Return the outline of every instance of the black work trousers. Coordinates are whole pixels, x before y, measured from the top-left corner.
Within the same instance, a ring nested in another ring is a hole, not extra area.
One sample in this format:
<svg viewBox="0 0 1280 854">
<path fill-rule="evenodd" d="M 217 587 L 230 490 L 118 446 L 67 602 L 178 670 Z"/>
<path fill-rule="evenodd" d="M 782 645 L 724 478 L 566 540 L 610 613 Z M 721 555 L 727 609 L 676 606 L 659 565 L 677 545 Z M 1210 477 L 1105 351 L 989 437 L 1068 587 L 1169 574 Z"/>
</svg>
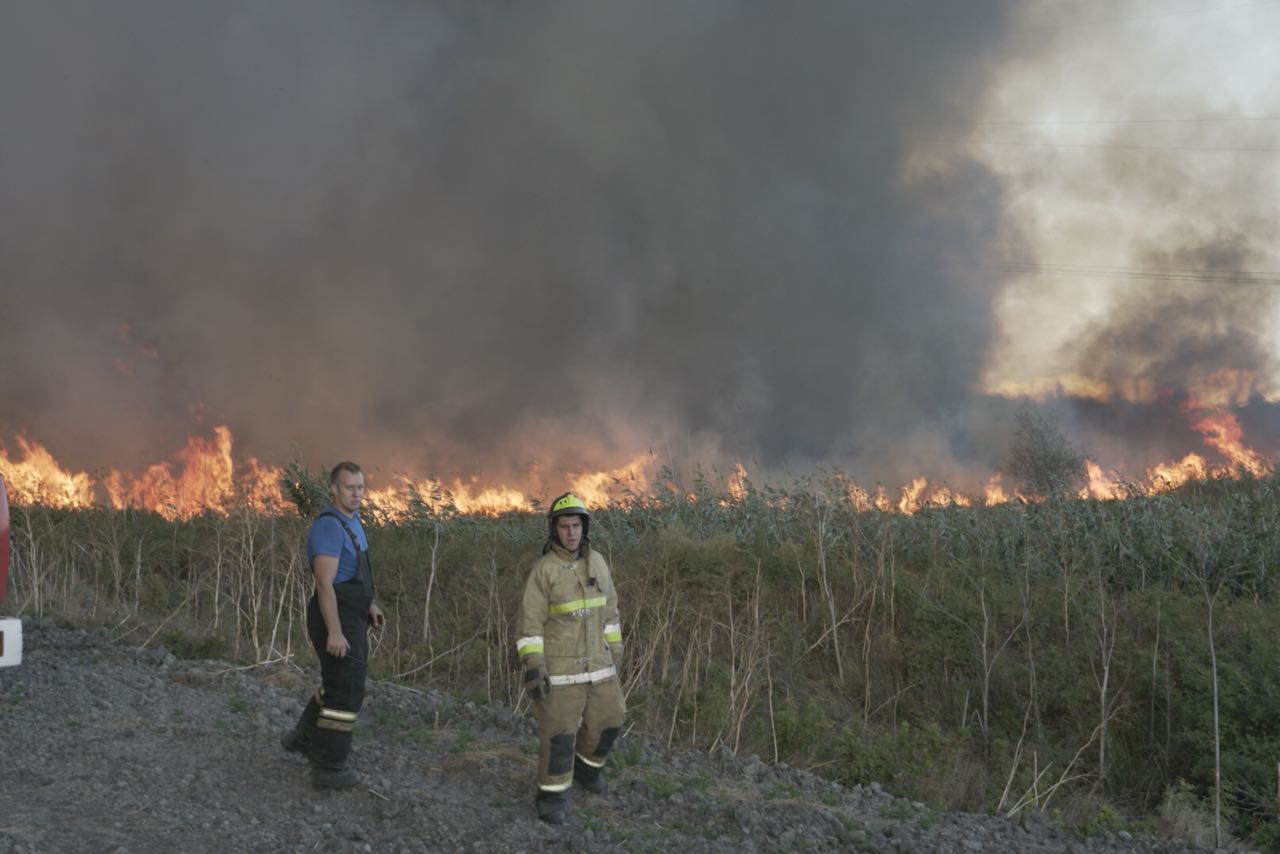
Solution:
<svg viewBox="0 0 1280 854">
<path fill-rule="evenodd" d="M 341 629 L 349 644 L 347 655 L 340 658 L 329 654 L 326 649 L 328 633 L 316 596 L 312 596 L 307 609 L 308 633 L 320 663 L 322 683 L 319 714 L 313 732 L 313 761 L 321 768 L 338 769 L 343 767 L 350 752 L 354 723 L 364 701 L 368 659 L 368 614 L 372 599 L 366 587 L 357 580 L 334 586 Z"/>
</svg>

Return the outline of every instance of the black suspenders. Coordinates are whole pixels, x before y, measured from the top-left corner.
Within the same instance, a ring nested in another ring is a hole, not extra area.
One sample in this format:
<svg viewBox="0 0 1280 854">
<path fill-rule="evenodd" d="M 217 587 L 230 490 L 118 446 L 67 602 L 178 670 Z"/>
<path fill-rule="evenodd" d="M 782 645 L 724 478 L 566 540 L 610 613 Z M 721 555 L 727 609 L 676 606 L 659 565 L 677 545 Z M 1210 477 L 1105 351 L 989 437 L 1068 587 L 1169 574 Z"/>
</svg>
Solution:
<svg viewBox="0 0 1280 854">
<path fill-rule="evenodd" d="M 346 519 L 339 513 L 329 508 L 327 508 L 318 515 L 321 516 L 329 516 L 338 520 L 350 538 L 357 556 L 357 562 L 362 551 L 363 551 L 353 530 L 348 524 Z"/>
<path fill-rule="evenodd" d="M 371 564 L 367 549 L 362 549 L 356 536 L 344 517 L 330 507 L 321 512 L 318 516 L 332 516 L 338 520 L 350 538 L 356 553 L 356 574 L 354 578 L 343 584 L 354 582 L 360 585 L 371 600 L 374 595 L 374 585 Z"/>
</svg>

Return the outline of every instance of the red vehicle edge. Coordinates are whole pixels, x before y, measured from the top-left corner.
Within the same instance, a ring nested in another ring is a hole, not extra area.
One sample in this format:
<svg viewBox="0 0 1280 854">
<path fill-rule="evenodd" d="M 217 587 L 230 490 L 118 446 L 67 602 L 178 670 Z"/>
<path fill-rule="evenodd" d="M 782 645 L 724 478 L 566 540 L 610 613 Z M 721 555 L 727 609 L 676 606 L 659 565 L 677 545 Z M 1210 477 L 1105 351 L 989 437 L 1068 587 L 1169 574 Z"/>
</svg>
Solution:
<svg viewBox="0 0 1280 854">
<path fill-rule="evenodd" d="M 7 577 L 9 562 L 10 538 L 9 525 L 10 527 L 9 513 L 3 475 L 0 475 L 0 601 L 4 600 L 7 582 Z"/>
<path fill-rule="evenodd" d="M 16 618 L 0 617 L 0 667 L 12 666 L 21 663 L 22 645 L 22 628 L 20 619 Z M 10 518 L 3 476 L 0 474 L 0 602 L 5 598 L 10 554 Z"/>
</svg>

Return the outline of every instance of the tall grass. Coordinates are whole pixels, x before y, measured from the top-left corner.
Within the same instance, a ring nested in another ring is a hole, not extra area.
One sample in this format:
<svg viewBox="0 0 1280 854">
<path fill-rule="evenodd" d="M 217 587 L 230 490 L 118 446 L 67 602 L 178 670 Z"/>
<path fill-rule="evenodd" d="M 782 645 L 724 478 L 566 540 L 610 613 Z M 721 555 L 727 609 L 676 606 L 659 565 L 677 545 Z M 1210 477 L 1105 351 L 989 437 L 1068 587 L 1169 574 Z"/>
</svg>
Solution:
<svg viewBox="0 0 1280 854">
<path fill-rule="evenodd" d="M 1064 820 L 1086 825 L 1117 814 L 1155 817 L 1192 798 L 1210 804 L 1220 766 L 1223 819 L 1263 846 L 1280 839 L 1275 792 L 1280 743 L 1280 614 L 1274 599 L 1280 548 L 1278 477 L 1197 482 L 1176 493 L 1111 502 L 1060 500 L 982 508 L 930 507 L 911 516 L 855 510 L 838 473 L 729 498 L 701 478 L 687 495 L 663 476 L 653 491 L 592 515 L 592 540 L 615 567 L 628 649 L 621 670 L 634 730 L 671 745 L 720 747 L 802 765 L 850 783 L 877 782 L 941 808 L 1061 811 Z M 14 509 L 15 556 L 8 611 L 110 625 L 123 640 L 164 643 L 180 654 L 313 664 L 302 623 L 310 586 L 303 547 L 308 520 L 238 512 L 171 523 L 142 512 L 18 507 Z M 511 638 L 514 608 L 526 570 L 538 554 L 546 526 L 537 516 L 467 517 L 419 505 L 413 519 L 389 525 L 372 507 L 370 537 L 379 595 L 389 625 L 374 642 L 374 675 L 445 689 L 476 699 L 523 705 Z"/>
</svg>

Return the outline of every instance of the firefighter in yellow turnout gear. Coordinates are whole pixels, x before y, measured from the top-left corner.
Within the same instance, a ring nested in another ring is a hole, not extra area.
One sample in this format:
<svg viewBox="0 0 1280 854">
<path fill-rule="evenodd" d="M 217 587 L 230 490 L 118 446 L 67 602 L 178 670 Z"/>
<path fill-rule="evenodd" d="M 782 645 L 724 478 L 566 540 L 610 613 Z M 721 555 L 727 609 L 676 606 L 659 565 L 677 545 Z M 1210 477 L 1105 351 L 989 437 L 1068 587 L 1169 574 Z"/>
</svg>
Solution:
<svg viewBox="0 0 1280 854">
<path fill-rule="evenodd" d="M 539 752 L 536 805 L 540 819 L 558 825 L 568 820 L 568 792 L 575 782 L 589 792 L 599 794 L 607 791 L 602 769 L 620 733 L 625 715 L 625 705 L 616 666 L 622 659 L 622 638 L 617 596 L 609 567 L 603 556 L 592 550 L 588 536 L 589 514 L 582 500 L 567 492 L 552 503 L 548 516 L 549 536 L 542 555 L 527 575 L 517 627 L 517 647 L 538 728 Z"/>
</svg>

